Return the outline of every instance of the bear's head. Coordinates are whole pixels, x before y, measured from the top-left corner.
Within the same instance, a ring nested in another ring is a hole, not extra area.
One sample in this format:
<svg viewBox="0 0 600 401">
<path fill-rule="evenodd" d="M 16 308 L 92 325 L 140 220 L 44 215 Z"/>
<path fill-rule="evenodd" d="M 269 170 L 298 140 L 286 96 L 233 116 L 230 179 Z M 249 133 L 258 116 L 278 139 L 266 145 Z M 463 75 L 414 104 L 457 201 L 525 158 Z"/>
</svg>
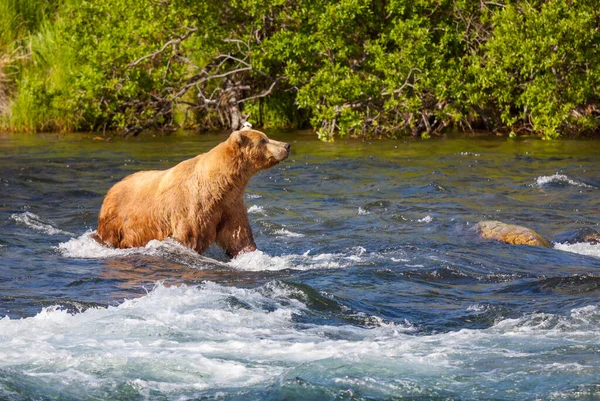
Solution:
<svg viewBox="0 0 600 401">
<path fill-rule="evenodd" d="M 277 141 L 270 139 L 263 133 L 259 131 L 248 129 L 235 131 L 230 135 L 229 140 L 234 147 L 239 150 L 247 167 L 256 172 L 270 168 L 287 158 L 290 152 L 290 146 L 288 143 Z"/>
</svg>

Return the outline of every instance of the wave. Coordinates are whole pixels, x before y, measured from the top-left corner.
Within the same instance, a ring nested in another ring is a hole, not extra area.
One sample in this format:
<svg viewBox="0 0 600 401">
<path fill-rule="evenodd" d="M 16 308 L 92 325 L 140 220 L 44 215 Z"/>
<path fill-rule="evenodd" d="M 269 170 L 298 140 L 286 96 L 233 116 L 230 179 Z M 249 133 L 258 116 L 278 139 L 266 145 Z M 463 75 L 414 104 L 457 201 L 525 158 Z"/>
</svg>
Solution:
<svg viewBox="0 0 600 401">
<path fill-rule="evenodd" d="M 422 223 L 429 223 L 434 220 L 433 219 L 430 215 L 426 215 L 426 216 L 422 218 L 417 220 L 417 222 Z"/>
<path fill-rule="evenodd" d="M 168 259 L 194 268 L 223 267 L 228 268 L 227 265 L 215 259 L 201 255 L 189 248 L 172 239 L 167 239 L 163 241 L 153 240 L 143 247 L 121 249 L 108 247 L 97 242 L 91 237 L 96 231 L 89 231 L 77 238 L 71 238 L 68 242 L 59 243 L 56 248 L 64 257 L 86 259 L 100 259 L 141 255 L 157 257 Z"/>
<path fill-rule="evenodd" d="M 539 187 L 556 186 L 565 186 L 569 185 L 574 186 L 588 188 L 595 188 L 595 187 L 572 179 L 565 175 L 559 173 L 549 176 L 538 176 L 534 185 Z"/>
<path fill-rule="evenodd" d="M 163 241 L 152 240 L 144 247 L 121 249 L 111 248 L 100 244 L 91 237 L 94 232 L 90 231 L 80 236 L 59 244 L 56 248 L 64 257 L 90 259 L 98 259 L 144 255 L 165 258 L 195 268 L 215 267 L 239 270 L 254 271 L 301 270 L 342 268 L 351 266 L 361 259 L 367 251 L 361 247 L 353 248 L 343 253 L 325 253 L 313 255 L 308 251 L 300 255 L 295 254 L 278 256 L 271 256 L 264 252 L 259 250 L 241 255 L 225 263 L 219 260 L 219 255 L 209 249 L 206 256 L 202 255 L 172 239 L 167 239 Z"/>
<path fill-rule="evenodd" d="M 554 243 L 554 249 L 560 250 L 583 255 L 596 257 L 600 258 L 600 243 L 576 243 L 572 244 L 566 243 Z"/>
<path fill-rule="evenodd" d="M 359 207 L 357 213 L 359 215 L 369 215 L 370 213 L 369 211 L 364 209 L 361 207 Z"/>
<path fill-rule="evenodd" d="M 350 249 L 343 253 L 326 253 L 311 255 L 310 250 L 300 255 L 296 255 L 270 256 L 259 250 L 249 253 L 241 255 L 230 261 L 228 265 L 240 270 L 253 271 L 301 270 L 326 269 L 334 269 L 345 268 L 353 266 L 358 262 L 365 262 L 372 258 L 384 257 L 379 254 L 368 254 L 365 248 L 361 247 L 356 247 Z"/>
<path fill-rule="evenodd" d="M 231 260 L 228 265 L 238 270 L 253 271 L 303 270 L 324 269 L 334 269 L 348 267 L 351 265 L 351 255 L 337 254 L 322 254 L 311 256 L 309 252 L 299 255 L 270 256 L 262 251 L 258 250 L 257 251 L 241 255 Z"/>
<path fill-rule="evenodd" d="M 72 236 L 76 234 L 56 228 L 52 222 L 44 219 L 37 215 L 28 211 L 23 213 L 16 213 L 11 215 L 11 219 L 20 224 L 24 226 L 39 232 L 50 235 L 67 235 Z"/>
<path fill-rule="evenodd" d="M 299 238 L 305 237 L 304 236 L 304 234 L 293 232 L 284 228 L 280 228 L 282 229 L 274 230 L 273 234 L 280 237 Z"/>
<path fill-rule="evenodd" d="M 143 247 L 123 249 L 111 248 L 100 244 L 90 237 L 93 231 L 89 231 L 81 236 L 59 244 L 56 248 L 64 257 L 88 259 L 99 259 L 143 255 L 164 258 L 194 268 L 220 268 L 250 271 L 305 270 L 322 269 L 332 269 L 347 268 L 362 263 L 368 263 L 385 260 L 396 263 L 401 262 L 412 262 L 402 250 L 389 253 L 368 253 L 364 247 L 356 247 L 337 253 L 329 253 L 311 254 L 310 250 L 302 254 L 291 254 L 276 256 L 272 256 L 260 250 L 242 255 L 229 261 L 220 250 L 211 248 L 202 255 L 172 239 L 167 239 L 163 241 L 153 240 Z M 554 249 L 600 258 L 600 244 L 584 243 L 569 244 L 565 243 L 554 243 Z M 285 229 L 279 229 L 272 233 L 277 236 L 295 238 L 303 237 L 303 234 L 295 233 Z M 405 264 L 406 267 L 424 267 L 424 264 Z M 418 221 L 425 223 L 432 221 L 427 217 Z"/>
<path fill-rule="evenodd" d="M 248 214 L 258 214 L 266 216 L 267 214 L 263 207 L 261 206 L 253 205 L 249 208 L 248 209 Z"/>
<path fill-rule="evenodd" d="M 309 294 L 296 287 L 280 282 L 272 282 L 254 289 L 243 289 L 206 282 L 199 286 L 166 286 L 159 284 L 145 296 L 106 308 L 91 308 L 73 315 L 59 307 L 44 308 L 34 317 L 15 320 L 6 317 L 0 320 L 0 387 L 25 394 L 34 386 L 38 394 L 60 394 L 66 398 L 90 399 L 153 394 L 159 398 L 201 398 L 230 393 L 242 396 L 257 389 L 281 394 L 324 387 L 333 392 L 351 389 L 372 399 L 418 396 L 422 398 L 469 398 L 487 388 L 494 389 L 496 398 L 511 398 L 516 376 L 520 378 L 518 389 L 525 398 L 545 398 L 557 391 L 568 394 L 570 390 L 584 386 L 600 374 L 600 367 L 589 356 L 597 353 L 600 336 L 600 308 L 595 305 L 574 309 L 567 315 L 536 313 L 513 319 L 505 319 L 486 329 L 419 335 L 409 323 L 386 322 L 374 316 L 369 326 L 329 325 L 297 322 L 297 317 L 310 313 Z"/>
</svg>

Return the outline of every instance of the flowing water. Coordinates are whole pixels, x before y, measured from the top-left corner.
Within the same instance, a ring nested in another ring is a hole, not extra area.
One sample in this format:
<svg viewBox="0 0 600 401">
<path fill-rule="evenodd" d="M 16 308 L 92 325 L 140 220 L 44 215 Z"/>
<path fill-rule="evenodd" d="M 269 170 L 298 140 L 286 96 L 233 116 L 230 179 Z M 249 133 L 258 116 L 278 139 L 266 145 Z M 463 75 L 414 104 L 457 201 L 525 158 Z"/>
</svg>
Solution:
<svg viewBox="0 0 600 401">
<path fill-rule="evenodd" d="M 599 400 L 600 388 L 600 245 L 591 243 L 555 243 L 552 249 L 502 244 L 478 239 L 470 228 L 479 221 L 492 219 L 530 227 L 550 239 L 563 230 L 585 227 L 600 229 L 600 142 L 521 140 L 461 137 L 420 141 L 338 142 L 325 145 L 306 133 L 271 133 L 273 137 L 293 143 L 291 157 L 283 163 L 254 177 L 247 189 L 246 202 L 259 251 L 228 261 L 217 248 L 201 256 L 171 240 L 152 242 L 142 248 L 123 250 L 104 248 L 90 239 L 105 192 L 116 182 L 133 171 L 166 168 L 215 146 L 223 137 L 208 135 L 99 140 L 90 135 L 0 135 L 0 400 L 466 400 Z"/>
</svg>

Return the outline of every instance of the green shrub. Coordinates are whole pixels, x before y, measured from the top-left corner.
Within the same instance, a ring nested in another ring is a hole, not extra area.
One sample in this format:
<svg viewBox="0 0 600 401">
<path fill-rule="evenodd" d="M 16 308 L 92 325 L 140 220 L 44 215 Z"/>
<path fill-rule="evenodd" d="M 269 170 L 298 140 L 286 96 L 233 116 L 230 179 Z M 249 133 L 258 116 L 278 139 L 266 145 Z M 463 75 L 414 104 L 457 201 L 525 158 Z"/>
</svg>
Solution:
<svg viewBox="0 0 600 401">
<path fill-rule="evenodd" d="M 562 0 L 511 3 L 492 15 L 489 21 L 493 27 L 493 32 L 472 61 L 471 71 L 475 82 L 472 86 L 473 93 L 471 99 L 473 104 L 486 104 L 488 109 L 497 108 L 502 125 L 514 130 L 529 130 L 542 135 L 549 139 L 556 138 L 562 133 L 573 133 L 598 130 L 598 92 L 600 80 L 600 55 L 597 50 L 600 43 L 598 28 L 599 9 L 597 1 L 591 0 L 576 1 Z"/>
<path fill-rule="evenodd" d="M 267 127 L 305 127 L 309 122 L 322 140 L 346 136 L 367 137 L 432 136 L 447 128 L 477 129 L 516 134 L 531 133 L 550 139 L 565 134 L 598 133 L 598 86 L 600 78 L 598 8 L 594 0 L 518 0 L 502 2 L 474 2 L 466 0 L 295 0 L 230 0 L 222 2 L 201 2 L 189 0 L 81 0 L 5 0 L 0 7 L 9 17 L 0 22 L 3 51 L 19 49 L 30 57 L 11 63 L 11 107 L 3 122 L 14 130 L 95 130 L 118 129 L 131 134 L 150 127 L 171 130 L 184 124 L 189 128 L 236 128 L 247 115 L 253 123 Z"/>
</svg>

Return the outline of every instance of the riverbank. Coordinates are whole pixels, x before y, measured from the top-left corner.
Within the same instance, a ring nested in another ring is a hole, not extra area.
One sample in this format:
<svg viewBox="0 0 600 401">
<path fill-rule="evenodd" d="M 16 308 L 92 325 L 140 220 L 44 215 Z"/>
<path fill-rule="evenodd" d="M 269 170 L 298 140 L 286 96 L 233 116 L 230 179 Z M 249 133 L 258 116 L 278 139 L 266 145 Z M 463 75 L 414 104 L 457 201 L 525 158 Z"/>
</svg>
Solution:
<svg viewBox="0 0 600 401">
<path fill-rule="evenodd" d="M 532 135 L 548 138 L 585 135 L 597 137 L 600 124 L 599 73 L 592 66 L 600 64 L 597 2 L 590 0 L 573 2 L 568 0 L 497 2 L 347 2 L 339 0 L 291 3 L 242 1 L 220 4 L 112 0 L 84 3 L 72 0 L 29 0 L 3 2 L 0 52 L 13 55 L 13 62 L 6 65 L 9 103 L 0 124 L 10 131 L 95 131 L 118 130 L 132 136 L 148 129 L 174 130 L 182 127 L 199 130 L 236 129 L 248 118 L 258 127 L 312 128 L 323 141 L 352 136 L 368 139 L 411 136 L 430 137 L 449 129 L 468 131 L 478 129 L 515 136 Z"/>
</svg>

